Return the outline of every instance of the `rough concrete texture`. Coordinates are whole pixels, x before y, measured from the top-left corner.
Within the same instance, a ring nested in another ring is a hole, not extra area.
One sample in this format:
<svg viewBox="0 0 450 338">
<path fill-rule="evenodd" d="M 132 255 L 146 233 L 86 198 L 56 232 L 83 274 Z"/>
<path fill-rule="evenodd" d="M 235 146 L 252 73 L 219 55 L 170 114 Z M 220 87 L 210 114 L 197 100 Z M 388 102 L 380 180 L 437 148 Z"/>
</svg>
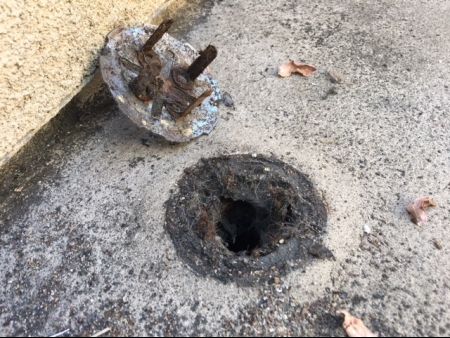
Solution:
<svg viewBox="0 0 450 338">
<path fill-rule="evenodd" d="M 233 96 L 237 110 L 221 108 L 221 122 L 212 134 L 185 145 L 171 145 L 150 137 L 133 125 L 111 105 L 86 113 L 76 125 L 65 127 L 41 152 L 41 160 L 30 162 L 25 155 L 2 175 L 0 221 L 0 333 L 7 335 L 47 335 L 70 328 L 70 335 L 88 335 L 110 326 L 115 335 L 344 335 L 334 311 L 344 307 L 363 319 L 368 326 L 381 335 L 449 335 L 450 218 L 450 97 L 449 93 L 450 77 L 450 3 L 446 1 L 331 0 L 317 1 L 222 0 L 208 6 L 209 10 L 191 29 L 186 39 L 199 49 L 212 41 L 221 51 L 212 68 L 222 87 Z M 229 153 L 255 153 L 277 156 L 307 174 L 320 191 L 329 208 L 327 244 L 337 260 L 316 263 L 267 284 L 242 287 L 194 274 L 178 256 L 164 227 L 164 207 L 184 169 L 202 158 Z M 429 223 L 421 227 L 412 224 L 404 206 L 418 196 L 432 194 L 440 206 L 430 211 Z M 320 70 L 311 78 L 294 77 L 283 79 L 276 77 L 276 67 L 290 58 L 315 64 Z M 332 69 L 341 74 L 342 84 L 332 83 L 326 71 Z"/>
<path fill-rule="evenodd" d="M 0 3 L 0 93 L 0 165 L 4 164 L 10 157 L 34 135 L 36 131 L 46 123 L 90 80 L 95 69 L 99 53 L 103 46 L 106 34 L 114 28 L 123 25 L 150 23 L 157 20 L 161 12 L 182 2 L 177 0 L 127 1 L 90 1 L 86 0 L 70 1 L 44 0 L 30 1 L 5 0 Z"/>
</svg>

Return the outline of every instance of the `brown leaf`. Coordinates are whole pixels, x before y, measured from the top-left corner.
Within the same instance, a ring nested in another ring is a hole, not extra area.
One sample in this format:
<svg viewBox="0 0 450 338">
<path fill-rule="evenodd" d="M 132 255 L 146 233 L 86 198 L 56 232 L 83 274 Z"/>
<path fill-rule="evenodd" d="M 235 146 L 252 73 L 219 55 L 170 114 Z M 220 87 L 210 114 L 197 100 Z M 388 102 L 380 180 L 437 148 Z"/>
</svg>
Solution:
<svg viewBox="0 0 450 338">
<path fill-rule="evenodd" d="M 349 337 L 379 337 L 369 330 L 360 319 L 354 317 L 348 312 L 344 310 L 341 310 L 336 313 L 339 315 L 344 316 L 344 320 L 343 327 Z"/>
<path fill-rule="evenodd" d="M 427 221 L 427 215 L 425 211 L 429 208 L 432 207 L 436 207 L 437 205 L 432 197 L 428 196 L 426 197 L 421 197 L 417 199 L 412 203 L 407 206 L 407 210 L 411 216 L 412 221 L 416 224 L 418 225 L 425 224 Z"/>
<path fill-rule="evenodd" d="M 301 76 L 308 77 L 314 74 L 317 69 L 314 66 L 306 64 L 298 63 L 292 60 L 286 63 L 285 63 L 279 67 L 279 69 L 278 73 L 280 77 L 288 77 L 292 75 L 293 73 L 297 73 L 301 75 Z"/>
</svg>

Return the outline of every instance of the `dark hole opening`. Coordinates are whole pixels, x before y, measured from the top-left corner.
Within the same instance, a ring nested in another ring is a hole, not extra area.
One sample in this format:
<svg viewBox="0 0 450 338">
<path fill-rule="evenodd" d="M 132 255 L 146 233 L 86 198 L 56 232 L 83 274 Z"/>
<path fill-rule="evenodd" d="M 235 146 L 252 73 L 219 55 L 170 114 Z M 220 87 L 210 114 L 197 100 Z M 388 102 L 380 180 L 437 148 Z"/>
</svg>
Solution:
<svg viewBox="0 0 450 338">
<path fill-rule="evenodd" d="M 256 208 L 249 202 L 239 200 L 235 201 L 228 199 L 223 199 L 223 207 L 222 216 L 218 224 L 218 233 L 230 251 L 237 252 L 245 251 L 249 254 L 255 249 L 259 247 L 261 243 L 260 229 L 258 229 L 257 215 L 258 213 Z"/>
</svg>

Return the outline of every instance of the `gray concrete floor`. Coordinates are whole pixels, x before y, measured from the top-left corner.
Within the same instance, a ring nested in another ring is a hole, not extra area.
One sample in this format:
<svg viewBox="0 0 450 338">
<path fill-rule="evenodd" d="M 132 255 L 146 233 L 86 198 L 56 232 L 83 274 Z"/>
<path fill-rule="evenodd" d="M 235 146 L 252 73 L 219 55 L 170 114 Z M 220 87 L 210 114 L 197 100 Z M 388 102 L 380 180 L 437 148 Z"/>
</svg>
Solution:
<svg viewBox="0 0 450 338">
<path fill-rule="evenodd" d="M 109 326 L 115 335 L 344 335 L 334 311 L 346 307 L 381 335 L 449 335 L 450 207 L 450 1 L 337 0 L 313 1 L 224 0 L 206 4 L 202 9 L 192 8 L 177 33 L 198 48 L 214 43 L 221 52 L 212 68 L 222 87 L 232 95 L 237 109 L 221 108 L 221 120 L 215 132 L 186 145 L 169 145 L 137 129 L 111 105 L 88 111 L 78 123 L 66 127 L 41 149 L 39 156 L 18 158 L 13 167 L 3 172 L 0 193 L 0 333 L 4 335 L 50 335 L 70 328 L 70 335 L 90 335 Z M 168 199 L 184 169 L 204 157 L 235 153 L 259 153 L 278 157 L 306 173 L 317 186 L 330 209 L 326 242 L 337 260 L 317 262 L 281 278 L 281 283 L 241 287 L 194 274 L 177 255 L 169 236 L 164 230 L 164 202 Z M 419 227 L 410 222 L 404 206 L 417 196 L 432 194 L 440 206 L 430 212 L 429 224 Z M 313 78 L 277 78 L 276 67 L 289 59 L 310 62 L 320 69 Z M 333 84 L 326 73 L 333 69 L 342 75 L 343 83 Z M 371 235 L 363 234 L 364 225 L 372 229 Z M 441 251 L 434 244 L 435 239 L 443 244 Z"/>
</svg>

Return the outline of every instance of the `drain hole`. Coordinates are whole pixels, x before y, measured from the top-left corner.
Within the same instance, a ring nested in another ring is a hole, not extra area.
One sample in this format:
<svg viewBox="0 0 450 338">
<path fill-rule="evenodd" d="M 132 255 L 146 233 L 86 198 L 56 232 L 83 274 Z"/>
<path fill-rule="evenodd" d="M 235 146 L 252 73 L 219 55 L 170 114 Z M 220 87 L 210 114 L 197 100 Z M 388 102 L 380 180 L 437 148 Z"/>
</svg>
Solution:
<svg viewBox="0 0 450 338">
<path fill-rule="evenodd" d="M 234 155 L 201 160 L 197 165 L 187 169 L 179 182 L 179 191 L 170 198 L 166 205 L 166 227 L 181 258 L 187 262 L 192 269 L 201 274 L 213 276 L 224 282 L 235 280 L 248 285 L 254 285 L 254 281 L 270 280 L 275 270 L 284 273 L 304 266 L 316 259 L 326 259 L 329 252 L 322 244 L 322 237 L 325 232 L 327 221 L 326 207 L 309 179 L 294 168 L 276 159 L 250 155 Z"/>
<path fill-rule="evenodd" d="M 258 227 L 257 217 L 257 210 L 251 203 L 244 201 L 234 201 L 230 199 L 223 199 L 223 206 L 224 206 L 221 219 L 218 223 L 218 233 L 230 251 L 237 252 L 245 251 L 248 255 L 255 249 L 259 247 L 261 239 Z"/>
</svg>

